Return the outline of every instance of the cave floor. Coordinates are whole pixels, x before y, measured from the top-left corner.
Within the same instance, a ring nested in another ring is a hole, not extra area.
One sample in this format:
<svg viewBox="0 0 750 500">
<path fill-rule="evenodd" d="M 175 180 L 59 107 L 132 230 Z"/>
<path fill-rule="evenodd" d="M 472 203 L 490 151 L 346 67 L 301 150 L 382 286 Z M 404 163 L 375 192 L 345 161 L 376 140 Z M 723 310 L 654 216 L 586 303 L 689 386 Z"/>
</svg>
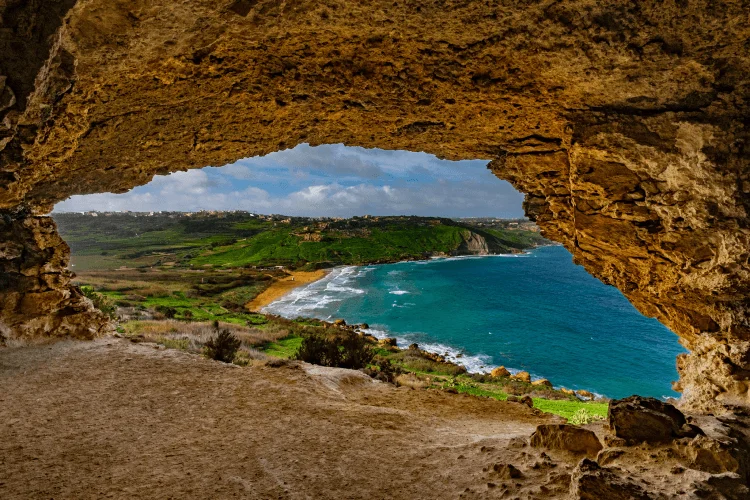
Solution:
<svg viewBox="0 0 750 500">
<path fill-rule="evenodd" d="M 262 366 L 235 367 L 177 351 L 115 338 L 106 338 L 90 342 L 64 341 L 49 345 L 7 348 L 0 351 L 0 498 L 398 498 L 562 498 L 568 495 L 571 472 L 581 457 L 530 448 L 525 441 L 539 423 L 561 422 L 560 418 L 536 412 L 523 405 L 433 391 L 398 388 L 372 380 L 358 372 L 293 363 L 278 367 Z M 637 472 L 638 456 L 634 455 L 629 476 L 652 485 L 676 480 L 665 462 L 656 470 Z M 513 464 L 523 475 L 512 480 L 493 470 L 494 464 Z M 678 484 L 667 486 L 677 494 Z"/>
</svg>

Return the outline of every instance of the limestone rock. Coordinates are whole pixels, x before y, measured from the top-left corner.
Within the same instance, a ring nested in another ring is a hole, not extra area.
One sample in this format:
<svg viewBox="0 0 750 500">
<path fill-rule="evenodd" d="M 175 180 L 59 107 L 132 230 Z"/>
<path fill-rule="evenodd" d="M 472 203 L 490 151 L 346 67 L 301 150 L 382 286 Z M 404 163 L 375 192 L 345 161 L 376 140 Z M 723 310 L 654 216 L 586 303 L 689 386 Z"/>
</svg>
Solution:
<svg viewBox="0 0 750 500">
<path fill-rule="evenodd" d="M 491 374 L 490 375 L 495 378 L 504 377 L 509 377 L 511 374 L 503 365 L 492 370 Z"/>
<path fill-rule="evenodd" d="M 632 396 L 624 399 L 612 401 L 609 406 L 608 414 L 609 426 L 614 435 L 631 443 L 647 442 L 652 443 L 661 443 L 668 442 L 680 437 L 693 437 L 701 433 L 700 429 L 688 424 L 683 414 L 671 404 L 665 403 L 654 398 L 646 398 L 638 396 Z"/>
<path fill-rule="evenodd" d="M 603 448 L 595 433 L 587 429 L 571 425 L 563 424 L 544 424 L 538 426 L 535 432 L 531 435 L 530 444 L 533 447 L 537 447 L 571 452 L 577 454 L 583 454 L 591 456 L 596 456 L 599 451 Z"/>
<path fill-rule="evenodd" d="M 519 478 L 523 476 L 522 472 L 513 465 L 512 464 L 498 463 L 493 465 L 492 469 L 499 479 L 515 479 Z"/>
<path fill-rule="evenodd" d="M 691 468 L 715 474 L 727 472 L 739 472 L 741 465 L 738 459 L 739 452 L 732 447 L 703 435 L 699 435 L 692 439 L 688 444 L 684 446 L 683 451 L 688 461 L 688 466 Z"/>
<path fill-rule="evenodd" d="M 530 383 L 531 382 L 531 378 L 529 373 L 525 371 L 521 371 L 511 376 L 515 379 L 526 383 Z"/>
<path fill-rule="evenodd" d="M 572 475 L 570 491 L 572 499 L 581 500 L 652 500 L 650 496 L 639 486 L 623 477 L 622 471 L 616 468 L 602 468 L 594 461 L 584 458 L 573 471 Z"/>
<path fill-rule="evenodd" d="M 552 388 L 553 384 L 547 379 L 539 379 L 532 382 L 531 383 L 532 386 L 539 387 L 543 387 Z"/>
<path fill-rule="evenodd" d="M 750 134 L 744 118 L 750 115 L 746 5 L 741 1 L 632 3 L 604 0 L 582 6 L 575 2 L 460 2 L 448 11 L 441 2 L 339 1 L 335 10 L 320 2 L 237 1 L 222 5 L 192 0 L 0 2 L 0 75 L 0 211 L 4 217 L 23 209 L 40 216 L 71 195 L 125 190 L 147 183 L 156 174 L 227 163 L 304 144 L 333 143 L 428 152 L 451 160 L 489 158 L 491 171 L 526 194 L 524 209 L 548 237 L 563 244 L 586 270 L 608 284 L 618 287 L 642 313 L 657 318 L 676 333 L 691 352 L 677 360 L 686 405 L 706 409 L 724 403 L 750 405 L 747 376 L 750 369 L 750 159 L 747 152 Z M 16 318 L 6 329 L 25 323 L 25 335 L 45 336 L 65 314 L 78 315 L 76 308 L 31 312 L 15 307 L 26 292 L 16 280 L 12 290 L 2 282 L 4 293 L 13 296 Z M 75 294 L 64 279 L 53 287 L 64 295 Z M 50 261 L 46 268 L 61 273 L 60 261 Z M 363 21 L 377 20 L 363 33 Z M 44 260 L 44 255 L 28 254 L 30 260 Z M 12 234 L 2 241 L 19 242 Z"/>
</svg>

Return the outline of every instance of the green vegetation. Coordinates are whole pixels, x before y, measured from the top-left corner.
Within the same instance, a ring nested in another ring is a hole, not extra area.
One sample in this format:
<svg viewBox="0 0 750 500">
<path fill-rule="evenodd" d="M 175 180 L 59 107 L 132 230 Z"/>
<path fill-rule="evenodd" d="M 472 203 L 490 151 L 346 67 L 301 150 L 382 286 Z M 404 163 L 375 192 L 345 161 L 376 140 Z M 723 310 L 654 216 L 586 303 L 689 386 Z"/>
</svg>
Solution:
<svg viewBox="0 0 750 500">
<path fill-rule="evenodd" d="M 106 295 L 95 292 L 91 286 L 82 286 L 81 291 L 84 296 L 91 300 L 95 307 L 108 316 L 114 319 L 116 316 L 116 306 L 113 300 Z"/>
<path fill-rule="evenodd" d="M 463 254 L 468 251 L 468 242 L 472 234 L 484 239 L 491 253 L 517 252 L 546 242 L 536 231 L 517 228 L 512 230 L 498 225 L 472 225 L 468 219 L 460 222 L 449 219 L 429 217 L 357 217 L 349 219 L 321 219 L 262 216 L 233 212 L 217 214 L 202 213 L 189 216 L 181 213 L 154 214 L 110 213 L 96 216 L 65 213 L 54 215 L 61 234 L 71 247 L 76 271 L 134 268 L 184 269 L 213 267 L 234 268 L 245 266 L 284 266 L 292 268 L 312 268 L 362 264 L 424 258 L 431 255 Z"/>
<path fill-rule="evenodd" d="M 227 329 L 218 330 L 218 323 L 216 336 L 209 339 L 205 344 L 204 348 L 207 357 L 221 362 L 230 363 L 234 360 L 236 354 L 241 345 L 241 341 L 236 337 Z"/>
<path fill-rule="evenodd" d="M 301 346 L 303 341 L 303 337 L 296 335 L 291 335 L 274 342 L 270 343 L 262 347 L 263 352 L 267 355 L 284 359 L 291 359 L 295 357 Z"/>
<path fill-rule="evenodd" d="M 253 216 L 246 213 L 196 214 L 191 216 L 175 213 L 150 216 L 143 214 L 110 214 L 106 215 L 54 214 L 61 233 L 71 247 L 79 286 L 100 310 L 121 321 L 118 331 L 137 342 L 148 341 L 244 366 L 271 358 L 298 359 L 323 365 L 361 369 L 382 381 L 419 388 L 429 388 L 503 400 L 510 396 L 531 395 L 535 407 L 584 424 L 607 414 L 607 403 L 582 402 L 573 396 L 506 377 L 470 374 L 461 366 L 412 346 L 402 350 L 357 333 L 355 328 L 304 318 L 291 320 L 249 312 L 245 306 L 274 280 L 288 275 L 276 266 L 305 269 L 425 258 L 429 256 L 468 253 L 469 243 L 479 236 L 493 253 L 516 252 L 545 242 L 530 223 L 522 221 L 470 220 L 412 217 L 365 217 L 342 220 Z"/>
<path fill-rule="evenodd" d="M 344 330 L 333 335 L 327 332 L 318 330 L 304 335 L 300 346 L 295 355 L 295 359 L 324 366 L 357 369 L 365 368 L 373 359 L 374 355 L 370 345 L 365 337 L 348 330 Z"/>
</svg>

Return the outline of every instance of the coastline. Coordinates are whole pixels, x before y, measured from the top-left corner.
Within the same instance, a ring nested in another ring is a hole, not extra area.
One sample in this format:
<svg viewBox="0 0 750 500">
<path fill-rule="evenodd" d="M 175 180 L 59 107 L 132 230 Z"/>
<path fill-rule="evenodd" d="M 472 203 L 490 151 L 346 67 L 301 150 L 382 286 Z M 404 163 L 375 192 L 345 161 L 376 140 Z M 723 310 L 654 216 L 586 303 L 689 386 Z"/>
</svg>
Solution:
<svg viewBox="0 0 750 500">
<path fill-rule="evenodd" d="M 251 301 L 245 304 L 245 308 L 252 312 L 259 312 L 262 308 L 283 297 L 295 289 L 310 284 L 323 278 L 328 274 L 330 270 L 326 269 L 311 271 L 289 271 L 289 276 L 281 279 L 275 280 L 262 292 Z"/>
<path fill-rule="evenodd" d="M 537 245 L 527 248 L 520 252 L 493 254 L 432 255 L 422 259 L 401 259 L 388 262 L 374 262 L 366 264 L 343 266 L 338 266 L 328 269 L 317 278 L 294 284 L 288 278 L 275 282 L 268 288 L 274 287 L 274 297 L 270 300 L 263 301 L 263 305 L 258 307 L 257 311 L 273 302 L 282 299 L 296 289 L 310 285 L 326 277 L 333 278 L 337 287 L 345 287 L 349 284 L 336 283 L 338 276 L 337 271 L 352 269 L 361 269 L 370 266 L 389 265 L 401 263 L 429 263 L 448 260 L 477 259 L 495 257 L 515 258 L 528 256 L 542 247 L 561 246 L 562 245 Z M 434 339 L 419 342 L 419 349 L 426 353 L 439 356 L 447 362 L 464 367 L 469 374 L 488 374 L 499 366 L 487 360 L 484 354 L 467 354 L 461 348 L 452 347 Z M 396 340 L 398 349 L 404 350 L 416 340 L 405 338 L 397 333 L 369 326 L 359 330 L 363 333 L 371 336 L 379 341 L 385 339 L 391 339 Z M 276 314 L 289 319 L 299 316 L 309 316 L 324 321 L 330 322 L 340 319 L 350 320 L 350 318 L 311 315 L 302 313 L 290 315 L 280 311 L 271 311 L 270 314 Z M 597 391 L 586 390 L 582 387 L 573 384 L 573 391 L 581 391 L 585 394 L 591 394 L 591 400 L 598 400 L 607 397 Z M 530 373 L 526 369 L 509 367 L 504 367 L 514 376 L 520 372 Z M 533 381 L 544 379 L 548 380 L 545 376 L 531 371 L 530 376 Z M 555 384 L 553 390 L 559 390 L 564 386 Z"/>
</svg>

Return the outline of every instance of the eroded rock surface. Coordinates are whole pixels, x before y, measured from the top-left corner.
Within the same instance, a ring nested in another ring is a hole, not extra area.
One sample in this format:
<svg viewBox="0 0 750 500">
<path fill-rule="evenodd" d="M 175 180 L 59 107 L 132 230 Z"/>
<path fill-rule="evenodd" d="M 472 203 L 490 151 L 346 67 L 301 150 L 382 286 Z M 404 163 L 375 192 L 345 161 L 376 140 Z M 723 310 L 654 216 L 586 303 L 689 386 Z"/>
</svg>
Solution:
<svg viewBox="0 0 750 500">
<path fill-rule="evenodd" d="M 608 411 L 609 426 L 615 437 L 622 439 L 631 444 L 645 443 L 666 443 L 682 437 L 696 437 L 704 432 L 698 427 L 688 423 L 683 413 L 672 405 L 653 398 L 645 398 L 637 396 L 632 396 L 627 398 L 613 401 L 609 404 Z"/>
<path fill-rule="evenodd" d="M 54 221 L 49 217 L 37 217 L 19 213 L 15 218 L 7 214 L 0 218 L 0 303 L 2 307 L 0 326 L 0 345 L 12 340 L 46 337 L 94 338 L 111 329 L 111 324 L 104 314 L 96 310 L 91 302 L 75 287 L 70 286 L 71 273 L 66 269 L 69 258 L 69 248 L 59 235 Z"/>
<path fill-rule="evenodd" d="M 450 159 L 487 158 L 494 172 L 527 193 L 526 210 L 549 238 L 562 242 L 593 275 L 619 288 L 645 314 L 654 316 L 676 332 L 692 353 L 678 360 L 685 403 L 703 409 L 716 401 L 747 405 L 750 370 L 750 225 L 750 176 L 748 154 L 748 9 L 742 0 L 642 2 L 572 0 L 561 2 L 460 1 L 232 0 L 38 0 L 23 3 L 15 0 L 1 4 L 0 112 L 0 210 L 17 214 L 19 205 L 39 216 L 73 193 L 122 192 L 148 181 L 156 174 L 225 163 L 302 144 L 334 143 L 429 152 Z M 15 335 L 47 335 L 45 309 L 19 318 L 2 310 L 0 322 Z M 50 286 L 62 294 L 75 295 L 64 280 Z M 20 288 L 3 293 L 26 294 Z"/>
<path fill-rule="evenodd" d="M 538 426 L 536 430 L 530 437 L 530 445 L 534 447 L 565 451 L 577 454 L 589 455 L 595 457 L 598 452 L 602 450 L 602 446 L 596 435 L 593 431 L 572 425 L 560 424 L 544 424 Z"/>
</svg>

